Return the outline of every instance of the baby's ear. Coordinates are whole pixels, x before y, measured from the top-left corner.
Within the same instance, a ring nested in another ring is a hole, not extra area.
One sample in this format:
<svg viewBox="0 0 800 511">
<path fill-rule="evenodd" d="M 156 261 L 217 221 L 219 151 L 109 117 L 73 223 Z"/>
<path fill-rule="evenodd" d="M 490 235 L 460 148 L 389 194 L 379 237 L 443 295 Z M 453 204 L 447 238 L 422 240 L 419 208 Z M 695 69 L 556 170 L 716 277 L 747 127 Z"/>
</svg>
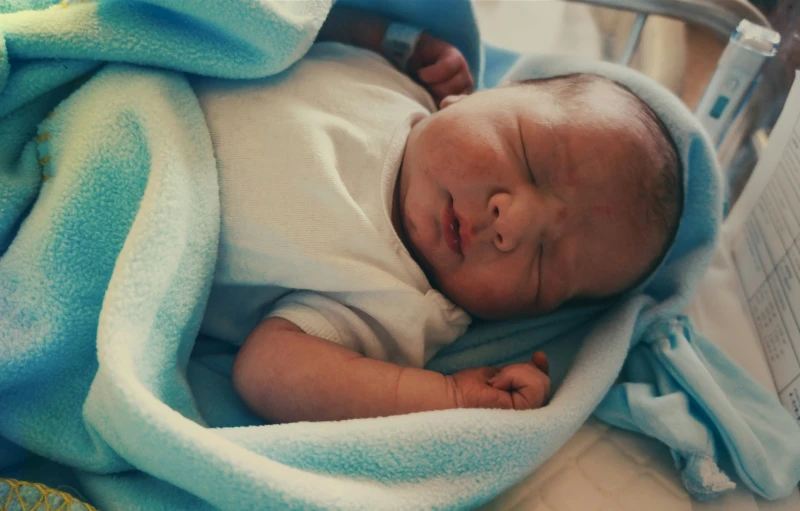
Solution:
<svg viewBox="0 0 800 511">
<path fill-rule="evenodd" d="M 443 109 L 461 100 L 468 95 L 458 94 L 460 95 L 450 95 L 444 98 L 440 103 L 439 109 Z"/>
</svg>

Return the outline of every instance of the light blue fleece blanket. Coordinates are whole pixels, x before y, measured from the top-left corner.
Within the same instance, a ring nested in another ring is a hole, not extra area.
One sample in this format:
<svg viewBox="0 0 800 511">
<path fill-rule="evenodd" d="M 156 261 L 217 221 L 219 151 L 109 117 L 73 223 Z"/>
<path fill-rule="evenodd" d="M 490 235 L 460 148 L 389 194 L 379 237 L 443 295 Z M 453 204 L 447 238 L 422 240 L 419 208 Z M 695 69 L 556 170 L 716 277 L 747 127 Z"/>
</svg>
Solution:
<svg viewBox="0 0 800 511">
<path fill-rule="evenodd" d="M 266 76 L 286 69 L 308 49 L 330 6 L 326 1 L 291 2 L 191 0 L 64 2 L 30 0 L 0 3 L 0 52 L 0 475 L 26 476 L 34 454 L 69 468 L 90 500 L 102 509 L 467 509 L 486 501 L 540 465 L 562 445 L 595 409 L 607 421 L 654 436 L 670 445 L 690 489 L 703 497 L 728 486 L 716 467 L 719 452 L 727 451 L 740 478 L 757 492 L 772 499 L 787 494 L 800 478 L 800 431 L 776 401 L 678 316 L 710 258 L 720 219 L 720 195 L 711 147 L 690 115 L 670 94 L 633 73 L 608 66 L 543 58 L 528 59 L 515 69 L 516 76 L 552 75 L 579 70 L 601 72 L 629 86 L 655 108 L 675 137 L 684 167 L 686 204 L 679 234 L 664 263 L 642 288 L 618 301 L 597 307 L 561 311 L 538 320 L 477 325 L 430 363 L 432 369 L 451 372 L 470 365 L 504 363 L 525 358 L 538 346 L 545 346 L 552 358 L 558 390 L 549 405 L 536 411 L 456 410 L 348 422 L 263 425 L 243 407 L 230 386 L 231 348 L 213 340 L 196 337 L 215 262 L 219 217 L 215 161 L 202 113 L 183 71 L 233 78 Z M 462 49 L 477 77 L 481 71 L 480 47 L 469 3 L 384 0 L 362 3 L 400 19 L 424 26 Z"/>
</svg>

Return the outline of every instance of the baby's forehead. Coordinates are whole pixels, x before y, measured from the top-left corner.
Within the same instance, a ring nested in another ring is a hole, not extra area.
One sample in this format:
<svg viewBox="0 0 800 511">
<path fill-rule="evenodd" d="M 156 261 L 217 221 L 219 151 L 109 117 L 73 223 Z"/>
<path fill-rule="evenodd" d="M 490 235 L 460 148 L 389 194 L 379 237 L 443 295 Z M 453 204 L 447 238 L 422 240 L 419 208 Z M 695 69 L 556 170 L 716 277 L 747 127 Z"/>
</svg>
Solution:
<svg viewBox="0 0 800 511">
<path fill-rule="evenodd" d="M 555 92 L 557 103 L 573 115 L 569 116 L 576 120 L 581 118 L 592 126 L 597 126 L 600 122 L 609 127 L 630 126 L 630 122 L 638 120 L 645 110 L 644 105 L 631 93 L 614 84 L 606 82 L 593 82 L 577 93 L 567 95 L 567 94 Z"/>
<path fill-rule="evenodd" d="M 527 91 L 516 96 L 519 103 L 527 101 L 526 105 L 517 105 L 530 114 L 529 121 L 535 129 L 526 130 L 526 142 L 552 154 L 561 153 L 561 159 L 568 171 L 587 166 L 596 174 L 618 173 L 623 169 L 636 169 L 645 174 L 660 167 L 660 139 L 665 136 L 660 132 L 658 118 L 648 105 L 626 88 L 611 80 L 595 75 L 575 75 L 520 83 L 522 89 Z"/>
<path fill-rule="evenodd" d="M 581 75 L 574 77 L 557 77 L 550 79 L 525 82 L 519 84 L 530 93 L 534 95 L 534 100 L 538 113 L 552 120 L 559 120 L 584 123 L 594 127 L 604 126 L 609 127 L 639 119 L 648 113 L 648 108 L 641 99 L 636 96 L 629 90 L 610 80 L 595 75 Z M 525 101 L 521 95 L 519 101 Z"/>
</svg>

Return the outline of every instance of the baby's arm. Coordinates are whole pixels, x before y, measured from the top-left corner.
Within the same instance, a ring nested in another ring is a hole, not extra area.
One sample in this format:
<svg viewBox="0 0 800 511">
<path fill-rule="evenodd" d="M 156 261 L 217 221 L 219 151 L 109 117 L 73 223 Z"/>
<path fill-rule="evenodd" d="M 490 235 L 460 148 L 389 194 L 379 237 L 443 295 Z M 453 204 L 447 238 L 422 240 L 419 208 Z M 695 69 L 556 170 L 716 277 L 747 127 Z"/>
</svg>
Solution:
<svg viewBox="0 0 800 511">
<path fill-rule="evenodd" d="M 233 381 L 236 389 L 247 405 L 257 414 L 270 422 L 321 421 L 384 416 L 454 408 L 492 408 L 527 409 L 541 407 L 549 395 L 550 383 L 545 373 L 547 362 L 541 353 L 535 354 L 533 362 L 506 366 L 502 368 L 487 367 L 470 369 L 447 376 L 428 370 L 404 367 L 386 362 L 366 358 L 329 341 L 306 334 L 292 322 L 279 318 L 270 318 L 261 323 L 249 336 L 239 352 L 233 367 Z"/>
<path fill-rule="evenodd" d="M 468 94 L 473 90 L 474 82 L 465 59 L 458 49 L 447 43 L 434 37 L 426 32 L 422 32 L 406 69 L 401 69 L 420 82 L 434 96 L 437 106 L 446 96 Z M 317 36 L 317 41 L 333 41 L 365 48 L 380 54 L 383 39 L 389 24 L 388 20 L 379 15 L 358 9 L 349 7 L 334 5 Z"/>
</svg>

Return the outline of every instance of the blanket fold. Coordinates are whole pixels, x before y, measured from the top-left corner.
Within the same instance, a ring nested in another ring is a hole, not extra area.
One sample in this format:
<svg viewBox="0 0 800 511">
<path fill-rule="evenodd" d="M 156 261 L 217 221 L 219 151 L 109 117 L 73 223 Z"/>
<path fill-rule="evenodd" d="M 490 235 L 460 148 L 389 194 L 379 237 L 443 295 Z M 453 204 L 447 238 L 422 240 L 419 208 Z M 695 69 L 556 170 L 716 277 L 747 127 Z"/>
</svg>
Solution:
<svg viewBox="0 0 800 511">
<path fill-rule="evenodd" d="M 684 322 L 674 323 L 709 261 L 721 216 L 721 203 L 713 149 L 689 113 L 671 95 L 633 72 L 593 63 L 536 57 L 521 60 L 509 77 L 547 76 L 574 71 L 600 72 L 629 86 L 661 115 L 676 140 L 684 169 L 686 205 L 678 236 L 665 261 L 643 286 L 621 299 L 591 307 L 565 309 L 547 317 L 507 323 L 480 323 L 431 361 L 430 368 L 449 373 L 469 366 L 523 361 L 540 345 L 550 354 L 558 390 L 548 406 L 533 411 L 453 410 L 347 422 L 264 425 L 247 411 L 230 385 L 233 348 L 209 338 L 196 339 L 215 264 L 219 219 L 217 176 L 210 136 L 185 72 L 230 78 L 259 77 L 283 72 L 309 48 L 331 5 L 325 0 L 300 2 L 188 0 L 66 1 L 30 0 L 0 5 L 0 388 L 0 474 L 24 478 L 26 452 L 72 467 L 90 500 L 102 509 L 468 509 L 484 503 L 543 463 L 563 445 L 595 409 L 610 422 L 655 436 L 672 448 L 689 488 L 702 496 L 727 487 L 692 475 L 716 467 L 717 450 L 724 446 L 746 484 L 771 499 L 788 493 L 800 478 L 800 455 L 779 442 L 800 446 L 797 426 L 715 347 Z M 422 26 L 460 47 L 476 76 L 482 76 L 481 47 L 471 7 L 468 1 L 350 0 L 397 19 Z M 679 414 L 659 431 L 646 429 L 664 416 L 659 403 Z M 687 448 L 702 451 L 697 464 L 685 456 Z M 765 429 L 765 417 L 784 416 Z"/>
<path fill-rule="evenodd" d="M 708 339 L 696 332 L 686 316 L 657 324 L 632 351 L 626 365 L 626 383 L 614 386 L 596 411 L 597 416 L 614 425 L 659 438 L 671 448 L 674 460 L 686 485 L 696 497 L 703 499 L 711 498 L 735 485 L 718 467 L 718 449 L 726 449 L 738 474 L 753 491 L 765 497 L 780 495 L 795 484 L 800 445 L 792 439 L 797 437 L 797 425 L 790 415 L 776 412 L 781 406 L 776 397 L 755 382 Z"/>
</svg>

